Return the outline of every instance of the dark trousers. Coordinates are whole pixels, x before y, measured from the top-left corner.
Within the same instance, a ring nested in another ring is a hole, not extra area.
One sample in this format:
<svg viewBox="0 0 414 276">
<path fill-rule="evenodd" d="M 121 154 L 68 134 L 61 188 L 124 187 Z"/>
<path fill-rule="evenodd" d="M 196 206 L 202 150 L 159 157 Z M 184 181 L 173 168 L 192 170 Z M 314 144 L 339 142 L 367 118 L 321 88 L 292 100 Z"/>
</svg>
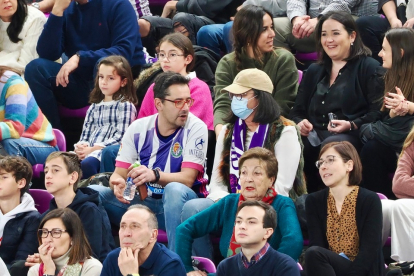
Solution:
<svg viewBox="0 0 414 276">
<path fill-rule="evenodd" d="M 88 157 L 81 161 L 82 177 L 82 179 L 86 179 L 98 173 L 99 173 L 100 166 L 100 162 L 97 158 L 93 157 Z"/>
<path fill-rule="evenodd" d="M 205 17 L 187 13 L 179 12 L 174 16 L 172 20 L 168 18 L 163 18 L 155 16 L 144 16 L 141 18 L 147 21 L 151 24 L 149 35 L 142 39 L 143 46 L 145 46 L 149 54 L 155 53 L 155 49 L 162 37 L 174 31 L 174 27 L 184 26 L 189 33 L 183 33 L 188 36 L 191 41 L 193 45 L 197 45 L 196 36 L 197 38 L 197 33 L 201 27 L 209 24 L 213 24 L 215 22 Z"/>
<path fill-rule="evenodd" d="M 371 49 L 372 53 L 372 57 L 379 61 L 382 65 L 382 59 L 378 55 L 382 48 L 382 44 L 385 32 L 390 28 L 390 24 L 386 18 L 374 16 L 362 16 L 357 19 L 356 23 L 358 27 L 359 33 L 363 42 L 367 47 Z"/>
<path fill-rule="evenodd" d="M 316 167 L 315 163 L 318 159 L 321 148 L 325 145 L 332 142 L 347 141 L 354 145 L 354 146 L 358 152 L 361 147 L 361 143 L 358 135 L 358 131 L 351 131 L 353 132 L 344 133 L 333 135 L 327 136 L 323 141 L 321 145 L 316 147 L 312 146 L 307 138 L 307 137 L 302 136 L 302 140 L 304 147 L 303 156 L 304 154 L 304 171 L 306 178 L 307 185 L 307 189 L 308 193 L 315 192 L 325 187 L 324 183 L 323 183 L 319 174 L 319 171 Z M 323 134 L 327 135 L 327 132 L 323 130 Z"/>
<path fill-rule="evenodd" d="M 78 109 L 88 105 L 89 95 L 94 85 L 92 78 L 92 76 L 85 77 L 73 72 L 69 75 L 69 82 L 67 86 L 68 87 L 56 86 L 56 77 L 62 66 L 62 64 L 45 59 L 39 58 L 32 61 L 26 66 L 25 73 L 25 79 L 29 85 L 29 86 L 38 105 L 42 111 L 54 128 L 61 129 L 58 107 L 58 103 L 70 109 Z"/>
<path fill-rule="evenodd" d="M 311 276 L 343 276 L 347 275 L 349 267 L 353 264 L 351 261 L 339 255 L 334 252 L 319 246 L 313 246 L 308 248 L 305 254 L 305 269 L 302 275 Z"/>
<path fill-rule="evenodd" d="M 372 191 L 382 193 L 389 198 L 394 199 L 396 198 L 392 191 L 392 179 L 397 167 L 397 162 L 398 158 L 396 152 L 389 147 L 374 139 L 367 142 L 362 148 L 360 155 L 363 169 L 363 181 L 362 186 Z"/>
</svg>

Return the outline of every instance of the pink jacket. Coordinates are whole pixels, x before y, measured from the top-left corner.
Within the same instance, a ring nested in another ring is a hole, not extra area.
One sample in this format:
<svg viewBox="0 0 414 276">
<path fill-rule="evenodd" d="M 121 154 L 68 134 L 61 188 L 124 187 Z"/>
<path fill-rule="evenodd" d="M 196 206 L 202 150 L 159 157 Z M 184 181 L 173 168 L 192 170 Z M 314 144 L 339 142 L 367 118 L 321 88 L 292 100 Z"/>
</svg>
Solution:
<svg viewBox="0 0 414 276">
<path fill-rule="evenodd" d="M 414 143 L 412 143 L 403 153 L 402 157 L 400 158 L 396 172 L 393 179 L 392 189 L 395 195 L 399 198 L 414 198 L 414 177 L 413 179 L 414 171 Z"/>
<path fill-rule="evenodd" d="M 206 83 L 196 77 L 190 80 L 189 85 L 191 96 L 194 100 L 194 105 L 190 108 L 190 112 L 192 113 L 204 122 L 207 126 L 209 130 L 214 130 L 213 121 L 213 105 L 211 96 L 209 88 Z M 144 117 L 152 115 L 158 112 L 154 104 L 154 93 L 153 89 L 154 85 L 153 83 L 149 88 L 144 98 L 138 115 L 138 119 Z"/>
</svg>

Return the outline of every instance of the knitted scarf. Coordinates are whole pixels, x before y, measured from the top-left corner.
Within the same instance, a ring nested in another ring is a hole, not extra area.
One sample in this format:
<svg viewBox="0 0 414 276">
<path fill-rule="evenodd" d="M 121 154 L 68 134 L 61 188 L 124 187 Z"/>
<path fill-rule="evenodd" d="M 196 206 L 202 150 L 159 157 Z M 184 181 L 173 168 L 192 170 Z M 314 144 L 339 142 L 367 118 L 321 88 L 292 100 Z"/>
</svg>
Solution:
<svg viewBox="0 0 414 276">
<path fill-rule="evenodd" d="M 239 253 L 241 249 L 240 250 L 241 245 L 236 242 L 235 237 L 235 228 L 234 226 L 232 236 L 230 242 L 229 248 L 227 253 L 227 257 L 230 257 L 235 255 Z M 272 188 L 268 189 L 265 195 L 262 199 L 261 201 L 262 201 L 269 204 L 270 205 L 272 204 L 274 199 L 277 196 L 277 192 L 273 189 L 275 188 Z M 240 194 L 238 205 L 239 207 L 245 200 L 244 195 Z"/>
<path fill-rule="evenodd" d="M 230 172 L 230 187 L 231 193 L 240 193 L 241 188 L 239 182 L 239 171 L 238 162 L 242 154 L 246 151 L 244 142 L 246 137 L 247 127 L 245 121 L 239 118 L 234 126 L 234 130 L 232 136 L 232 140 L 230 152 L 231 156 Z M 249 149 L 257 147 L 263 147 L 263 145 L 267 136 L 268 132 L 269 124 L 264 124 L 266 125 L 261 125 L 257 128 L 252 137 Z"/>
<path fill-rule="evenodd" d="M 71 265 L 67 265 L 67 264 L 61 269 L 57 275 L 58 276 L 80 276 L 81 274 L 82 269 L 83 265 L 83 262 L 81 262 Z M 44 274 L 44 263 L 41 263 L 39 269 L 39 276 L 45 275 Z"/>
<path fill-rule="evenodd" d="M 268 132 L 267 136 L 263 145 L 263 147 L 273 152 L 275 145 L 280 138 L 285 125 L 286 126 L 295 126 L 297 130 L 298 138 L 301 148 L 301 156 L 295 179 L 293 187 L 289 193 L 290 198 L 295 201 L 297 197 L 307 193 L 306 184 L 303 172 L 304 163 L 303 154 L 303 145 L 301 140 L 300 133 L 296 126 L 294 122 L 287 119 L 280 115 L 280 118 L 269 125 Z M 230 178 L 230 153 L 231 145 L 234 129 L 234 124 L 226 124 L 226 131 L 223 146 L 222 156 L 221 161 L 219 165 L 219 172 L 221 177 L 228 188 L 228 192 L 231 193 Z"/>
</svg>

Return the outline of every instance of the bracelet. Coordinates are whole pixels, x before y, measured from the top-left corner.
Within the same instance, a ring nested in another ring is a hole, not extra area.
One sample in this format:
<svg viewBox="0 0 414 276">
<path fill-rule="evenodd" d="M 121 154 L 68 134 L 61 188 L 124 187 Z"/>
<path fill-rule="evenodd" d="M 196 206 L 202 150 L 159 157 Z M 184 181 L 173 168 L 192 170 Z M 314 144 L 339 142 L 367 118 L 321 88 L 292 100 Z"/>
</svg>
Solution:
<svg viewBox="0 0 414 276">
<path fill-rule="evenodd" d="M 156 180 L 155 178 L 155 181 L 152 183 L 158 183 L 158 182 L 160 179 L 160 174 L 158 169 L 153 169 L 152 171 L 154 172 Z"/>
</svg>

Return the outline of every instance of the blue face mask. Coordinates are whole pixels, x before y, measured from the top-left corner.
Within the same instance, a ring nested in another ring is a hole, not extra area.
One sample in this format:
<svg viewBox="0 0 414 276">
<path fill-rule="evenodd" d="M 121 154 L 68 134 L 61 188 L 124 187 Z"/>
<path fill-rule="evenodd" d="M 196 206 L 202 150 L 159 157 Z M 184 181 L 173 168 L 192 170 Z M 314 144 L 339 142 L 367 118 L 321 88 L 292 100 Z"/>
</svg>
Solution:
<svg viewBox="0 0 414 276">
<path fill-rule="evenodd" d="M 251 109 L 247 107 L 248 101 L 256 97 L 257 96 L 253 96 L 253 97 L 249 99 L 243 98 L 240 100 L 236 99 L 236 97 L 234 97 L 232 98 L 231 107 L 232 112 L 238 117 L 243 120 L 244 120 L 249 117 L 257 106 L 255 108 Z"/>
</svg>

